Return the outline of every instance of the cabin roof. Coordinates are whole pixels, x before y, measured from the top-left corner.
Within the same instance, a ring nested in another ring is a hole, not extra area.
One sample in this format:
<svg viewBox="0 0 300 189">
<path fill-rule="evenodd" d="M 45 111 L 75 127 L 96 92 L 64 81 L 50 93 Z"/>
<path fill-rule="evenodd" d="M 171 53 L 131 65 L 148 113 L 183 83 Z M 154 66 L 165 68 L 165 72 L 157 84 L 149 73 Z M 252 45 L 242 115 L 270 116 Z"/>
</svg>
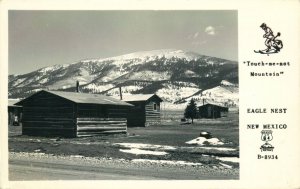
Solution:
<svg viewBox="0 0 300 189">
<path fill-rule="evenodd" d="M 72 92 L 56 91 L 43 90 L 34 94 L 34 95 L 38 93 L 45 92 L 50 93 L 57 96 L 61 97 L 76 103 L 87 104 L 93 104 L 112 105 L 129 106 L 133 106 L 133 105 L 117 99 L 110 97 L 102 95 L 97 94 L 83 93 Z M 25 99 L 18 103 L 18 105 L 23 103 L 22 102 L 27 99 Z M 31 97 L 26 98 L 28 99 L 29 98 Z"/>
<path fill-rule="evenodd" d="M 126 102 L 133 102 L 142 101 L 146 101 L 153 97 L 154 97 L 158 98 L 161 102 L 163 101 L 160 97 L 155 94 L 140 94 L 138 95 L 126 95 L 122 96 L 122 100 Z"/>
<path fill-rule="evenodd" d="M 201 107 L 209 104 L 216 106 L 218 106 L 224 108 L 229 108 L 221 104 L 213 102 L 207 102 L 197 107 Z"/>
<path fill-rule="evenodd" d="M 20 100 L 21 99 L 19 99 L 8 99 L 8 106 L 11 107 L 22 107 L 14 104 L 18 103 Z"/>
</svg>

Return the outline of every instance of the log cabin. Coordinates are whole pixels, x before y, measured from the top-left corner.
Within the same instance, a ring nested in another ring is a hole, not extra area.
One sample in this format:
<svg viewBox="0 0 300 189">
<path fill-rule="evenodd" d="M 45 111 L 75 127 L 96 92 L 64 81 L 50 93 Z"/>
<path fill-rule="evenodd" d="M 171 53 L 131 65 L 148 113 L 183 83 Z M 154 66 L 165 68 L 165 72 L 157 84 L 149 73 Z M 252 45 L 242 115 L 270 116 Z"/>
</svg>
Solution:
<svg viewBox="0 0 300 189">
<path fill-rule="evenodd" d="M 202 118 L 218 118 L 227 116 L 228 111 L 228 107 L 223 106 L 212 102 L 208 102 L 198 107 L 199 109 L 199 117 Z"/>
<path fill-rule="evenodd" d="M 17 99 L 8 99 L 8 122 L 9 126 L 19 126 L 22 120 L 22 106 L 14 105 L 21 100 Z"/>
<path fill-rule="evenodd" d="M 161 119 L 160 114 L 161 108 L 160 104 L 163 100 L 158 96 L 155 94 L 145 94 L 141 95 L 129 95 L 121 97 L 123 101 L 135 105 L 129 109 L 128 115 L 127 119 L 128 127 L 144 127 L 152 125 L 156 125 L 161 123 Z"/>
<path fill-rule="evenodd" d="M 134 106 L 130 104 L 104 95 L 83 93 L 42 90 L 15 104 L 23 106 L 23 121 L 22 134 L 25 135 L 50 136 L 75 137 L 90 136 L 111 133 L 127 133 L 127 114 L 129 107 Z"/>
</svg>

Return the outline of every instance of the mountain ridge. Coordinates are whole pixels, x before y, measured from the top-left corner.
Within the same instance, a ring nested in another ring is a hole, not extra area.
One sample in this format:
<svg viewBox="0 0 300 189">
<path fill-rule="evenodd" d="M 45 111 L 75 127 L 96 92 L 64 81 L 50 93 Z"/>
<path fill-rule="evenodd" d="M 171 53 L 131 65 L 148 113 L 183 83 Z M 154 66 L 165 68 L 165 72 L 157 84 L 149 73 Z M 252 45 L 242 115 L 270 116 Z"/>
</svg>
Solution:
<svg viewBox="0 0 300 189">
<path fill-rule="evenodd" d="M 38 69 L 29 73 L 17 75 L 9 75 L 9 98 L 24 98 L 37 91 L 43 89 L 71 91 L 75 91 L 75 82 L 80 81 L 80 88 L 81 92 L 97 93 L 114 96 L 118 95 L 119 91 L 118 88 L 122 87 L 124 94 L 139 94 L 156 93 L 164 98 L 167 102 L 172 103 L 185 102 L 189 97 L 196 96 L 204 91 L 217 87 L 221 87 L 225 90 L 215 90 L 219 92 L 226 92 L 226 88 L 232 87 L 238 88 L 238 62 L 198 54 L 193 52 L 171 49 L 160 49 L 162 50 L 144 51 L 137 52 L 101 59 L 87 59 L 69 64 L 55 65 Z M 235 98 L 235 105 L 237 100 Z"/>
</svg>

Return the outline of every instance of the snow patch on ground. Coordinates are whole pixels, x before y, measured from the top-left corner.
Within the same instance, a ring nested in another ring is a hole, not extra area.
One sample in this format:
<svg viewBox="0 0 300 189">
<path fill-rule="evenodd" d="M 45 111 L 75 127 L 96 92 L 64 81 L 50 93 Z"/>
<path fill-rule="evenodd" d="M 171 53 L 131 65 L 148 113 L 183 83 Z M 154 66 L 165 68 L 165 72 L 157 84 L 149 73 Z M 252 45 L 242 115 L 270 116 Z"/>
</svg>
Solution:
<svg viewBox="0 0 300 189">
<path fill-rule="evenodd" d="M 110 96 L 112 96 L 117 99 L 120 99 L 120 95 L 119 88 L 112 88 L 114 89 L 110 89 L 109 92 L 108 90 L 106 94 Z M 124 94 L 123 92 L 122 94 Z"/>
<path fill-rule="evenodd" d="M 181 110 L 183 113 L 186 107 L 186 103 L 176 104 L 174 104 L 170 102 L 163 101 L 161 104 L 161 110 Z"/>
<path fill-rule="evenodd" d="M 219 138 L 213 138 L 207 139 L 204 137 L 199 137 L 197 138 L 196 138 L 192 140 L 186 142 L 187 144 L 191 144 L 204 145 L 204 143 L 207 143 L 213 145 L 221 145 L 225 144 L 218 139 Z"/>
<path fill-rule="evenodd" d="M 171 81 L 173 82 L 168 82 L 168 84 L 173 84 L 180 87 L 190 87 L 197 88 L 198 86 L 196 84 L 188 82 L 178 81 Z"/>
<path fill-rule="evenodd" d="M 40 73 L 44 73 L 45 75 L 46 72 L 53 71 L 58 68 L 57 65 L 56 66 L 52 66 L 43 68 L 39 70 Z"/>
<path fill-rule="evenodd" d="M 48 82 L 49 78 L 44 78 L 40 80 L 39 81 L 40 84 L 44 84 L 44 83 Z"/>
<path fill-rule="evenodd" d="M 86 70 L 81 70 L 82 73 L 84 73 L 84 75 L 78 76 L 73 76 L 65 79 L 59 80 L 52 84 L 48 86 L 50 88 L 48 89 L 54 90 L 63 88 L 63 86 L 71 86 L 75 87 L 76 83 L 76 81 L 79 81 L 79 84 L 80 86 L 86 84 L 90 82 L 94 79 L 94 77 L 93 75 L 89 75 Z"/>
<path fill-rule="evenodd" d="M 115 144 L 130 148 L 134 148 L 147 149 L 155 149 L 170 150 L 175 150 L 176 148 L 171 146 L 159 145 L 146 144 L 140 143 L 115 143 Z"/>
<path fill-rule="evenodd" d="M 212 150 L 227 151 L 234 151 L 237 149 L 232 148 L 228 148 L 216 147 L 200 147 L 201 149 Z"/>
<path fill-rule="evenodd" d="M 195 163 L 183 161 L 178 161 L 162 160 L 158 160 L 142 159 L 133 159 L 132 162 L 143 162 L 141 163 L 146 162 L 159 164 L 163 164 L 178 165 L 183 165 L 196 166 L 203 165 L 200 163 Z"/>
<path fill-rule="evenodd" d="M 222 161 L 232 162 L 237 163 L 239 163 L 239 158 L 237 157 L 216 157 L 216 159 L 218 159 Z"/>
<path fill-rule="evenodd" d="M 226 168 L 232 169 L 234 167 L 223 163 L 218 163 L 221 165 Z"/>
<path fill-rule="evenodd" d="M 113 69 L 109 71 L 106 75 L 107 76 L 102 77 L 99 81 L 105 82 L 109 82 L 114 80 L 117 79 L 117 78 L 127 74 L 128 72 L 129 71 L 120 70 L 116 68 L 117 69 Z"/>
<path fill-rule="evenodd" d="M 157 95 L 161 97 L 166 101 L 171 102 L 175 102 L 182 99 L 190 96 L 194 94 L 200 90 L 200 89 L 195 86 L 191 87 L 186 87 L 178 86 L 173 84 L 165 83 L 167 84 L 163 84 L 164 88 L 160 89 L 156 92 Z"/>
<path fill-rule="evenodd" d="M 184 58 L 188 60 L 194 60 L 200 57 L 199 56 L 199 55 L 192 53 L 186 52 L 181 50 L 171 49 L 160 49 L 162 50 L 143 51 L 132 53 L 114 57 L 104 59 L 92 60 L 86 60 L 89 61 L 97 61 L 114 60 L 116 64 L 118 62 L 124 62 L 122 61 L 128 60 L 137 59 L 141 61 L 137 61 L 140 63 L 146 60 L 150 61 L 158 58 L 162 58 L 163 56 L 168 59 L 173 58 L 171 57 L 178 58 Z"/>
<path fill-rule="evenodd" d="M 89 84 L 88 85 L 83 87 L 83 89 L 88 89 L 93 91 L 94 92 L 100 92 L 105 91 L 114 87 L 116 87 L 112 84 L 97 85 L 93 83 Z"/>
<path fill-rule="evenodd" d="M 70 155 L 70 157 L 77 158 L 84 158 L 84 156 L 80 155 Z"/>
<path fill-rule="evenodd" d="M 133 85 L 129 85 L 127 86 L 122 86 L 121 91 L 122 89 L 122 94 L 125 95 L 131 95 L 132 93 L 133 92 L 139 90 L 143 88 L 142 86 Z M 119 88 L 114 88 L 110 90 L 107 93 L 108 95 L 113 96 L 118 99 L 119 99 L 120 91 L 119 93 Z"/>
<path fill-rule="evenodd" d="M 205 102 L 210 102 L 219 104 L 223 106 L 238 106 L 239 102 L 239 90 L 237 86 L 228 86 L 222 85 L 213 88 L 202 91 L 201 93 L 190 97 L 186 99 L 185 99 L 188 103 L 192 98 L 198 103 L 196 104 L 201 105 L 203 104 L 203 100 L 205 100 Z"/>
<path fill-rule="evenodd" d="M 18 79 L 14 81 L 13 87 L 14 87 L 18 85 L 23 82 L 26 78 L 21 78 L 23 79 Z"/>
<path fill-rule="evenodd" d="M 139 87 L 134 87 L 134 86 L 132 87 L 128 86 L 126 87 L 122 87 L 122 94 L 125 95 L 131 95 L 133 91 L 138 90 Z M 113 97 L 117 99 L 120 99 L 119 95 L 120 96 L 119 88 L 114 88 L 110 90 L 107 93 L 108 95 Z"/>
<path fill-rule="evenodd" d="M 129 153 L 138 155 L 142 154 L 147 155 L 164 155 L 168 154 L 168 153 L 160 151 L 157 151 L 143 150 L 135 148 L 131 148 L 133 149 L 120 149 L 121 152 Z"/>
<path fill-rule="evenodd" d="M 165 80 L 169 80 L 171 78 L 171 74 L 167 72 L 163 72 L 149 71 L 139 71 L 141 72 L 136 72 L 130 76 L 129 75 L 129 79 L 134 80 L 143 80 L 147 81 L 149 80 L 154 81 Z"/>
<path fill-rule="evenodd" d="M 195 72 L 190 70 L 186 70 L 184 73 L 186 77 L 199 77 L 199 75 L 195 73 Z"/>
<path fill-rule="evenodd" d="M 134 85 L 130 85 L 128 86 L 123 86 L 122 89 L 122 93 L 127 94 L 125 93 L 129 93 L 130 95 L 131 92 L 139 90 L 143 88 L 144 87 Z"/>
<path fill-rule="evenodd" d="M 228 86 L 234 86 L 236 85 L 226 80 L 222 80 L 221 83 L 221 85 Z"/>
<path fill-rule="evenodd" d="M 34 81 L 34 78 L 29 78 L 31 79 L 26 79 L 21 83 L 17 86 L 19 87 L 23 87 L 27 85 L 28 84 L 29 84 Z"/>
<path fill-rule="evenodd" d="M 32 93 L 41 91 L 43 89 L 38 88 L 36 89 L 31 90 L 24 92 L 27 93 Z"/>
</svg>

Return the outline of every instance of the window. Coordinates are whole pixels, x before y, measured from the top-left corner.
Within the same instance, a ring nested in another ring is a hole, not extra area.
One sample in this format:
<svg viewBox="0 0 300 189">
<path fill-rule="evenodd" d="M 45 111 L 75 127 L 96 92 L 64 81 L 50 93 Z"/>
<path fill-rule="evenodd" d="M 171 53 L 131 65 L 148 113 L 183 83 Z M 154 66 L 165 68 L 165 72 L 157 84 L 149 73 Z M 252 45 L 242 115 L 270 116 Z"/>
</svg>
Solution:
<svg viewBox="0 0 300 189">
<path fill-rule="evenodd" d="M 153 109 L 156 110 L 157 110 L 157 104 L 153 104 Z"/>
</svg>

